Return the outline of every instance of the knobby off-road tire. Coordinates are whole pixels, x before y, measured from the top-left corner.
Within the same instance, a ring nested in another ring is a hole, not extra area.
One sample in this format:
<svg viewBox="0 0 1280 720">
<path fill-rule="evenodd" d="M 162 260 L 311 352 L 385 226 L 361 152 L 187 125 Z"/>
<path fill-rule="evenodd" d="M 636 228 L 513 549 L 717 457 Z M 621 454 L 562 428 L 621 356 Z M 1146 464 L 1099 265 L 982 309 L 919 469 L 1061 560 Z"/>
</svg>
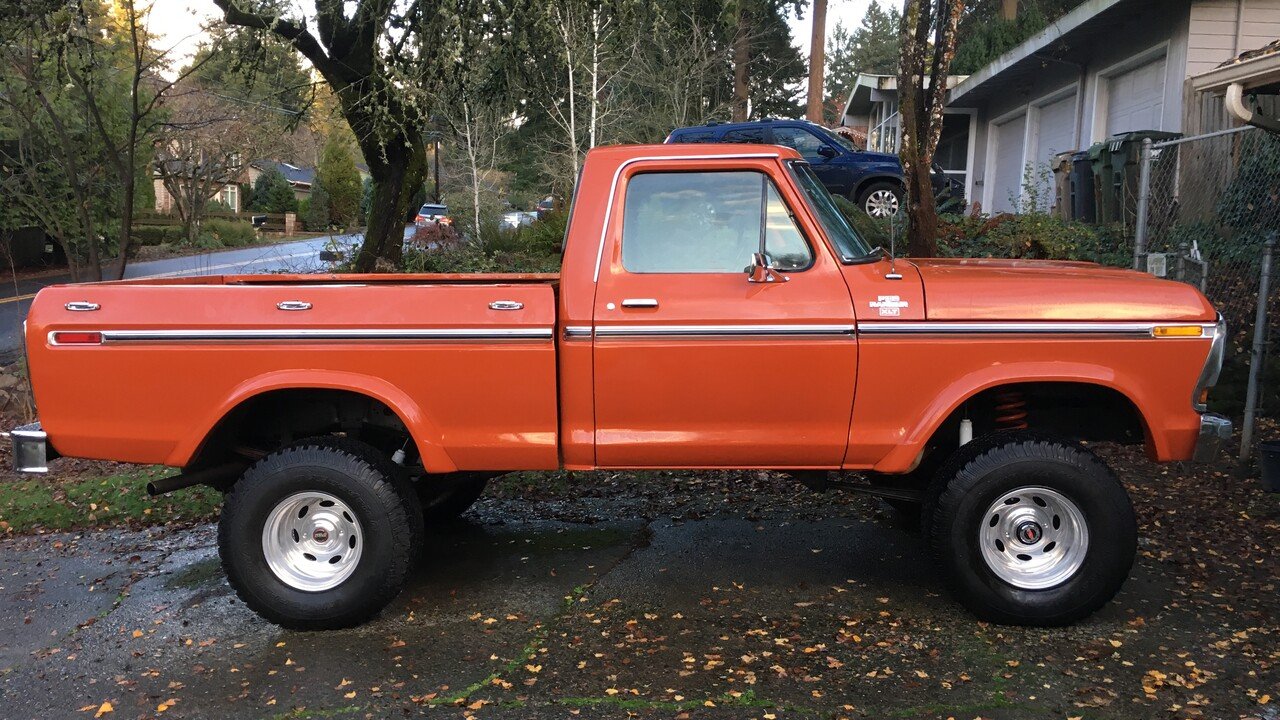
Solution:
<svg viewBox="0 0 1280 720">
<path fill-rule="evenodd" d="M 956 598 L 979 618 L 1003 624 L 1052 626 L 1072 623 L 1091 614 L 1116 595 L 1129 573 L 1136 551 L 1136 521 L 1128 495 L 1110 469 L 1091 452 L 1078 445 L 1024 433 L 998 433 L 962 448 L 942 470 L 923 514 L 931 554 Z"/>
<path fill-rule="evenodd" d="M 481 496 L 492 475 L 480 473 L 460 472 L 447 477 L 426 477 L 419 480 L 414 484 L 422 509 L 424 520 L 427 526 L 453 521 L 469 509 Z"/>
<path fill-rule="evenodd" d="M 303 440 L 268 455 L 250 467 L 225 497 L 219 528 L 219 551 L 229 582 L 242 601 L 265 619 L 287 628 L 302 630 L 336 629 L 358 625 L 378 614 L 400 591 L 423 541 L 423 522 L 417 496 L 389 459 L 367 444 L 345 438 L 321 437 Z"/>
</svg>

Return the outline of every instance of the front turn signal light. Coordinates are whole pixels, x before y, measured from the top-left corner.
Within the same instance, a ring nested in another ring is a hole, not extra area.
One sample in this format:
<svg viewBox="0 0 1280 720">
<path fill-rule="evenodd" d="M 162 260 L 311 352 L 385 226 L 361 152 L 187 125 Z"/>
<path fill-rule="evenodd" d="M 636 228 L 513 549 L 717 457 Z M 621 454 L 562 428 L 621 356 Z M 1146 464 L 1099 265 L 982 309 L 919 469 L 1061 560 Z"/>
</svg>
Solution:
<svg viewBox="0 0 1280 720">
<path fill-rule="evenodd" d="M 1203 336 L 1204 332 L 1202 327 L 1194 325 L 1179 325 L 1175 326 L 1157 326 L 1152 329 L 1152 333 L 1154 337 L 1199 337 Z"/>
</svg>

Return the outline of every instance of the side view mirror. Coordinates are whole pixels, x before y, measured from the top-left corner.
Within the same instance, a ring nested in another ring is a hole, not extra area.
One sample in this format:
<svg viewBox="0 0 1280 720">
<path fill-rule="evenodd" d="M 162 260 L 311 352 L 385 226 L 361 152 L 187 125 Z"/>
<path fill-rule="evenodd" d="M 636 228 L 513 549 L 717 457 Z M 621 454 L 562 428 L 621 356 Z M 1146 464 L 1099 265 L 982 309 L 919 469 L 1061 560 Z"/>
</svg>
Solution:
<svg viewBox="0 0 1280 720">
<path fill-rule="evenodd" d="M 834 148 L 828 145 L 821 145 L 818 149 L 818 154 L 822 157 L 828 159 L 834 158 L 838 156 L 838 151 Z"/>
<path fill-rule="evenodd" d="M 770 283 L 785 282 L 789 279 L 782 275 L 770 266 L 766 254 L 758 252 L 752 254 L 751 264 L 747 269 L 747 278 L 750 283 Z"/>
</svg>

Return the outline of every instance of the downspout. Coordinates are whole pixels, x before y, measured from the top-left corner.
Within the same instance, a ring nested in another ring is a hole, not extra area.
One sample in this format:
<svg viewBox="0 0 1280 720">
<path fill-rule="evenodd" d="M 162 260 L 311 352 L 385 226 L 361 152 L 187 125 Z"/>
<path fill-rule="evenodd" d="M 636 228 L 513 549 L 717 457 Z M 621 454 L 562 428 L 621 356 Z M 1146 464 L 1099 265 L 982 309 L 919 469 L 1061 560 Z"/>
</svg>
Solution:
<svg viewBox="0 0 1280 720">
<path fill-rule="evenodd" d="M 1238 82 L 1228 86 L 1225 95 L 1225 106 L 1230 114 L 1246 124 L 1260 128 L 1280 135 L 1280 119 L 1272 118 L 1262 115 L 1248 108 L 1243 101 L 1244 89 L 1242 84 Z"/>
</svg>

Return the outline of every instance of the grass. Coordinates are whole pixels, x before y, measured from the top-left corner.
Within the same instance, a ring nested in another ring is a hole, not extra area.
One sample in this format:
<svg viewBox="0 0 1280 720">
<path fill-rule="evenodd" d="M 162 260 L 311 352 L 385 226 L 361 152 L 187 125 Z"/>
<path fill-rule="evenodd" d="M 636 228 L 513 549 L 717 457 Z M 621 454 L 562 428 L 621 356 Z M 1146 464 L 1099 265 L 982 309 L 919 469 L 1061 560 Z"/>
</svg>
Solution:
<svg viewBox="0 0 1280 720">
<path fill-rule="evenodd" d="M 153 498 L 146 494 L 146 485 L 149 480 L 173 474 L 173 469 L 150 467 L 106 477 L 83 476 L 60 479 L 36 478 L 0 483 L 0 533 L 22 533 L 37 530 L 63 530 L 85 527 L 131 525 L 152 525 L 178 521 L 202 520 L 214 517 L 221 502 L 221 495 L 216 490 L 200 486 Z"/>
</svg>

